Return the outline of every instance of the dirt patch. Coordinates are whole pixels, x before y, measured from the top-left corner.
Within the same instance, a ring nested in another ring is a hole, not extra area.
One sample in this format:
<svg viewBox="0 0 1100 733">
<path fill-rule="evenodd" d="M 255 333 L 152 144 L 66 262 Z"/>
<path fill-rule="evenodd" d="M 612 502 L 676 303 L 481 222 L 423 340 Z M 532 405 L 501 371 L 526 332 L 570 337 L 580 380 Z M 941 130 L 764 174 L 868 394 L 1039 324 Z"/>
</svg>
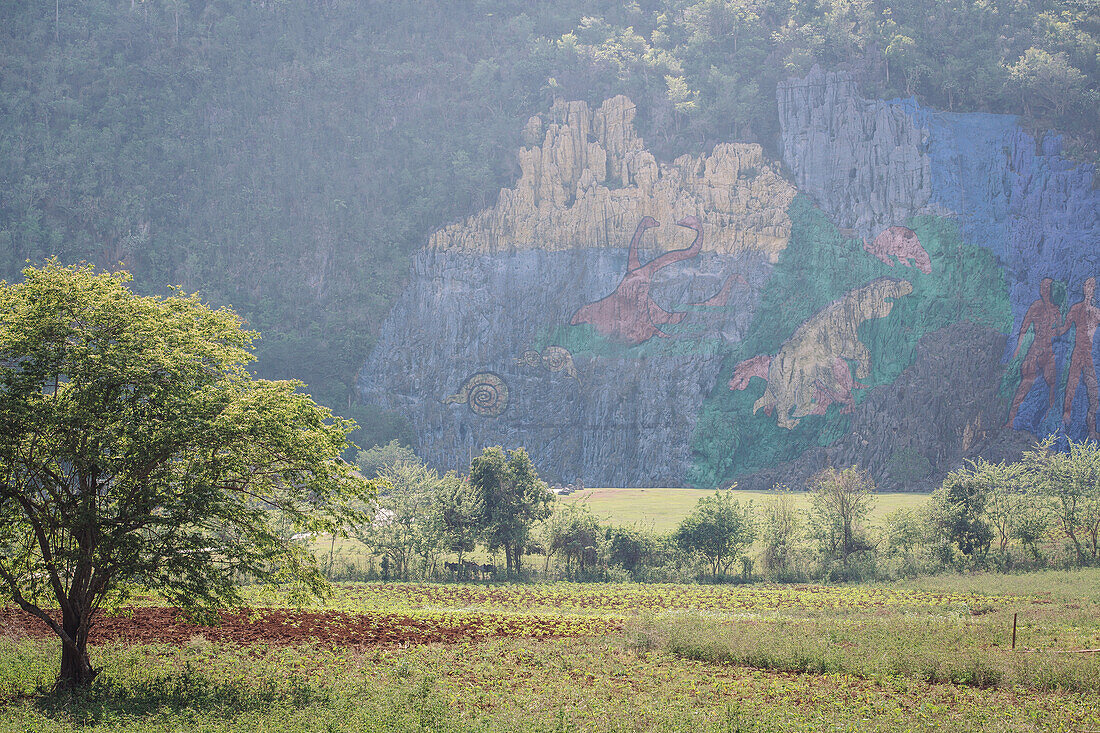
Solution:
<svg viewBox="0 0 1100 733">
<path fill-rule="evenodd" d="M 353 614 L 338 612 L 316 612 L 285 609 L 243 609 L 221 613 L 219 625 L 205 626 L 190 622 L 179 609 L 159 607 L 124 608 L 118 615 L 97 617 L 91 635 L 91 642 L 121 641 L 131 643 L 184 643 L 199 635 L 212 642 L 251 644 L 259 643 L 284 645 L 318 643 L 345 646 L 407 645 L 433 643 L 451 643 L 505 636 L 537 637 L 541 638 L 592 635 L 591 619 L 585 632 L 578 632 L 560 618 L 531 616 L 453 615 L 427 619 L 394 614 Z M 16 609 L 0 609 L 0 632 L 7 636 L 52 637 L 54 632 L 43 622 Z M 622 625 L 613 620 L 599 620 L 607 633 L 616 630 Z"/>
</svg>

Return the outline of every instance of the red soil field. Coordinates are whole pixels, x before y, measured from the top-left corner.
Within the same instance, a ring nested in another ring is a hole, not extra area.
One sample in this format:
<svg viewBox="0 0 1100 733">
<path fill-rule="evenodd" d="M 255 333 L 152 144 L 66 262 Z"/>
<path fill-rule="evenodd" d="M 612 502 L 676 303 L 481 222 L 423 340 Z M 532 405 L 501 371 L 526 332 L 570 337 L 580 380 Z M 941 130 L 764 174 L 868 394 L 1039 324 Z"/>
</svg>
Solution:
<svg viewBox="0 0 1100 733">
<path fill-rule="evenodd" d="M 188 620 L 178 608 L 135 607 L 125 609 L 118 615 L 97 617 L 91 635 L 90 642 L 122 641 L 132 643 L 184 643 L 198 635 L 215 642 L 285 645 L 319 643 L 340 646 L 400 646 L 438 642 L 451 643 L 502 636 L 547 637 L 573 636 L 578 634 L 558 619 L 527 616 L 455 616 L 429 619 L 382 613 L 360 615 L 338 612 L 319 612 L 284 609 L 243 609 L 219 614 L 220 624 L 213 626 L 198 625 Z M 0 635 L 51 638 L 54 634 L 45 623 L 17 609 L 0 609 Z M 608 632 L 620 628 L 619 622 L 609 620 L 600 622 Z"/>
</svg>

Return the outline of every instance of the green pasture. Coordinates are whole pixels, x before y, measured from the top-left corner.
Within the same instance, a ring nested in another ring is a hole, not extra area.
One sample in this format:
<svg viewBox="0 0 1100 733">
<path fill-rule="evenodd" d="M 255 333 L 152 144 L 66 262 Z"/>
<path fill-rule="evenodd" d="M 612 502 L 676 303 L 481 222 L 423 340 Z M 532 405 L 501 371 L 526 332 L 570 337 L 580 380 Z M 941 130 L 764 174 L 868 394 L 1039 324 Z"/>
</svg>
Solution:
<svg viewBox="0 0 1100 733">
<path fill-rule="evenodd" d="M 554 618 L 576 622 L 577 636 L 538 639 L 519 632 L 456 644 L 358 646 L 237 644 L 208 641 L 200 632 L 180 644 L 92 644 L 93 662 L 103 669 L 90 690 L 73 697 L 48 691 L 58 663 L 58 642 L 0 634 L 0 733 L 95 730 L 104 733 L 179 731 L 305 733 L 314 731 L 559 732 L 696 731 L 773 733 L 803 731 L 984 731 L 999 733 L 1100 730 L 1100 655 L 1075 651 L 1100 647 L 1100 568 L 1012 575 L 982 574 L 947 575 L 893 583 L 838 586 L 733 586 L 602 584 L 497 585 L 457 584 L 341 584 L 324 608 L 346 614 L 387 612 L 424 619 L 495 617 Z M 596 615 L 621 619 L 622 630 L 606 632 L 588 622 Z M 256 589 L 249 602 L 277 607 L 289 601 Z M 1012 648 L 1014 618 L 1018 621 L 1016 649 Z"/>
<path fill-rule="evenodd" d="M 558 498 L 563 502 L 580 504 L 587 507 L 604 523 L 639 526 L 663 533 L 672 531 L 693 508 L 699 499 L 714 492 L 709 490 L 670 488 L 591 488 Z M 916 509 L 928 501 L 929 495 L 914 493 L 880 493 L 875 496 L 870 518 L 872 524 L 878 523 L 888 514 L 898 509 Z M 779 496 L 777 492 L 764 492 L 733 490 L 734 496 L 743 503 L 750 501 L 760 505 Z M 811 495 L 807 492 L 795 492 L 788 494 L 800 510 L 809 509 Z"/>
<path fill-rule="evenodd" d="M 589 508 L 603 524 L 635 526 L 661 533 L 671 532 L 694 507 L 699 499 L 712 493 L 707 490 L 672 488 L 590 488 L 557 499 L 564 504 L 579 504 Z M 339 575 L 341 568 L 355 568 L 359 571 L 365 571 L 372 555 L 370 549 L 356 537 L 338 537 L 334 539 L 328 535 L 321 535 L 308 542 L 308 546 L 317 558 L 323 568 L 334 568 Z M 880 523 L 886 515 L 898 509 L 914 509 L 923 505 L 929 498 L 928 494 L 906 493 L 882 493 L 875 495 L 870 520 L 872 525 Z M 777 492 L 734 491 L 735 497 L 742 502 L 751 501 L 759 507 L 778 496 Z M 788 495 L 801 511 L 810 507 L 810 494 L 806 492 L 793 492 Z M 480 564 L 494 560 L 481 546 L 466 557 Z"/>
</svg>

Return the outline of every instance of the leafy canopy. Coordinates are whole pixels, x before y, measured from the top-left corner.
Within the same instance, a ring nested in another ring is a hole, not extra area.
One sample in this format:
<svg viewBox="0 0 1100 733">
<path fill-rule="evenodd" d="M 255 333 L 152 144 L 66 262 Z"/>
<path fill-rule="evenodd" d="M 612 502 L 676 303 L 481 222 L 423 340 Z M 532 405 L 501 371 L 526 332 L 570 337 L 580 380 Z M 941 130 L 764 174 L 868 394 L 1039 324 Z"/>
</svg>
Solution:
<svg viewBox="0 0 1100 733">
<path fill-rule="evenodd" d="M 479 522 L 482 528 L 482 537 L 490 551 L 503 548 L 508 574 L 519 570 L 523 551 L 534 523 L 548 517 L 553 496 L 546 483 L 540 480 L 530 458 L 522 447 L 505 454 L 502 446 L 488 447 L 471 462 L 469 478 L 470 487 L 481 512 Z"/>
<path fill-rule="evenodd" d="M 1100 444 L 1093 441 L 1068 441 L 1067 450 L 1059 450 L 1054 436 L 1049 436 L 1024 454 L 1023 463 L 1029 479 L 1040 493 L 1048 497 L 1054 520 L 1074 548 L 1078 565 L 1085 565 L 1090 555 L 1093 563 L 1100 559 Z"/>
<path fill-rule="evenodd" d="M 442 521 L 437 497 L 444 491 L 443 478 L 423 463 L 415 459 L 398 461 L 377 470 L 376 478 L 381 492 L 373 519 L 360 530 L 359 536 L 375 553 L 389 559 L 387 572 L 398 578 L 409 578 L 413 560 L 418 556 L 426 559 L 425 570 L 430 570 L 431 560 L 437 555 L 443 540 Z M 456 480 L 452 474 L 448 474 L 447 481 Z"/>
<path fill-rule="evenodd" d="M 385 470 L 391 468 L 401 462 L 418 464 L 419 460 L 415 452 L 411 447 L 401 444 L 395 439 L 384 445 L 376 445 L 368 450 L 362 450 L 358 451 L 355 462 L 361 473 L 368 478 L 374 478 Z"/>
<path fill-rule="evenodd" d="M 861 535 L 862 523 L 874 505 L 875 484 L 868 471 L 855 465 L 842 469 L 828 466 L 812 476 L 806 486 L 812 491 L 810 519 L 811 530 L 818 538 L 823 550 L 828 558 L 840 558 L 846 566 L 851 555 L 857 551 L 870 549 L 870 545 Z"/>
<path fill-rule="evenodd" d="M 674 542 L 683 552 L 700 554 L 708 561 L 712 573 L 715 577 L 726 572 L 732 562 L 752 544 L 756 537 L 756 526 L 751 503 L 743 508 L 727 491 L 700 498 L 692 511 L 679 525 L 673 535 Z"/>
<path fill-rule="evenodd" d="M 335 417 L 298 390 L 300 382 L 255 380 L 246 369 L 255 335 L 232 310 L 207 308 L 194 293 L 142 298 L 129 290 L 127 273 L 95 274 L 90 266 L 64 267 L 55 260 L 25 270 L 22 284 L 0 283 L 0 548 L 0 591 L 51 626 L 63 642 L 62 677 L 78 683 L 91 679 L 84 643 L 96 610 L 138 586 L 157 590 L 169 601 L 199 615 L 239 600 L 236 582 L 244 578 L 288 583 L 299 592 L 320 593 L 325 586 L 311 554 L 290 539 L 294 533 L 338 531 L 358 518 L 372 487 L 339 458 L 353 424 Z M 42 612 L 47 606 L 61 607 L 60 622 Z"/>
</svg>

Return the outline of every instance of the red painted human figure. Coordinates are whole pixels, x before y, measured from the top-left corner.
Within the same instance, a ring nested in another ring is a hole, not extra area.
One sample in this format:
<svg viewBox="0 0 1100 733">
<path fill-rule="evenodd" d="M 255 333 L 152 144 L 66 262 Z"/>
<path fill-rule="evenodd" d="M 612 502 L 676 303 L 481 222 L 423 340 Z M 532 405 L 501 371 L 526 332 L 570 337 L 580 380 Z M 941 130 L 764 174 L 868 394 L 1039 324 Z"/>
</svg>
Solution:
<svg viewBox="0 0 1100 733">
<path fill-rule="evenodd" d="M 1083 299 L 1070 308 L 1064 323 L 1058 331 L 1059 335 L 1066 334 L 1071 326 L 1075 327 L 1075 340 L 1070 359 L 1069 377 L 1064 400 L 1063 422 L 1069 424 L 1073 400 L 1081 379 L 1085 380 L 1088 402 L 1086 421 L 1090 439 L 1097 440 L 1096 423 L 1096 415 L 1098 404 L 1098 383 L 1092 355 L 1096 330 L 1100 323 L 1100 309 L 1093 304 L 1096 288 L 1096 278 L 1090 277 L 1083 283 Z"/>
<path fill-rule="evenodd" d="M 1040 284 L 1040 298 L 1032 303 L 1026 313 L 1020 328 L 1017 345 L 1013 358 L 1017 358 L 1021 349 L 1024 336 L 1030 327 L 1034 326 L 1034 338 L 1021 366 L 1021 381 L 1013 400 L 1006 426 L 1011 428 L 1020 405 L 1026 397 L 1040 371 L 1048 386 L 1049 394 L 1049 409 L 1054 407 L 1056 396 L 1056 365 L 1053 352 L 1053 338 L 1058 335 L 1062 320 L 1060 310 L 1051 299 L 1052 278 L 1043 278 Z"/>
</svg>

